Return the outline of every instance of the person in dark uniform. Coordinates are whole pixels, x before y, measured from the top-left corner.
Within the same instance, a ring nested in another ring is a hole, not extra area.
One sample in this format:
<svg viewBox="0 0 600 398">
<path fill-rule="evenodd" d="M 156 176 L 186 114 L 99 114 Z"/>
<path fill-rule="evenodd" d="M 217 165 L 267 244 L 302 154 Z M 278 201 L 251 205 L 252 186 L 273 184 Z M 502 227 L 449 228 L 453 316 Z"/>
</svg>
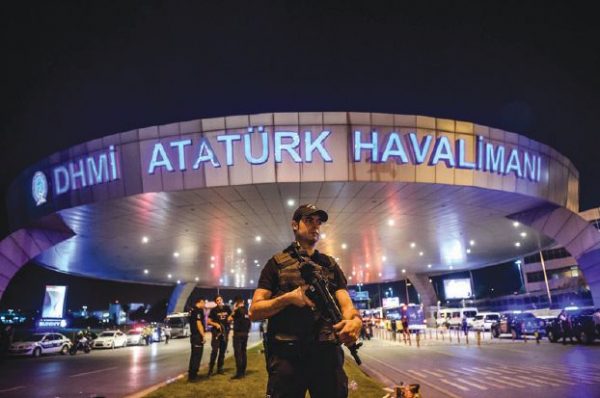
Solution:
<svg viewBox="0 0 600 398">
<path fill-rule="evenodd" d="M 189 316 L 191 351 L 188 372 L 188 380 L 193 381 L 197 380 L 201 360 L 205 341 L 205 318 L 204 314 L 205 302 L 204 298 L 198 298 L 194 304 Z"/>
<path fill-rule="evenodd" d="M 247 362 L 247 345 L 251 322 L 249 318 L 248 311 L 242 298 L 239 297 L 234 300 L 234 309 L 233 314 L 230 318 L 230 321 L 233 321 L 233 339 L 234 353 L 236 364 L 236 373 L 231 379 L 240 379 L 245 377 Z"/>
<path fill-rule="evenodd" d="M 348 294 L 346 278 L 334 258 L 315 250 L 315 246 L 319 240 L 321 224 L 328 220 L 328 214 L 314 205 L 307 204 L 299 206 L 294 213 L 291 224 L 295 237 L 295 242 L 283 251 L 273 256 L 263 268 L 250 310 L 250 317 L 253 322 L 268 318 L 267 339 L 267 359 L 268 379 L 266 395 L 271 398 L 288 397 L 304 397 L 308 389 L 312 398 L 329 398 L 348 397 L 348 379 L 343 369 L 344 355 L 340 343 L 350 345 L 356 341 L 362 327 L 362 321 Z M 300 255 L 311 259 L 328 280 L 328 289 L 337 302 L 343 315 L 343 320 L 334 325 L 322 315 L 305 293 L 308 287 L 300 274 L 300 262 L 295 249 L 300 245 Z"/>
<path fill-rule="evenodd" d="M 225 351 L 226 353 L 230 327 L 229 318 L 232 312 L 229 306 L 225 305 L 222 297 L 219 295 L 215 297 L 216 307 L 212 308 L 208 317 L 208 324 L 212 326 L 212 330 L 211 351 L 208 376 L 213 375 L 215 360 L 217 363 L 217 372 L 220 374 L 224 374 L 224 368 L 223 370 Z"/>
<path fill-rule="evenodd" d="M 566 338 L 568 337 L 573 344 L 573 336 L 572 323 L 570 315 L 563 309 L 559 315 L 558 319 L 559 318 L 562 335 L 562 344 L 566 346 Z"/>
</svg>

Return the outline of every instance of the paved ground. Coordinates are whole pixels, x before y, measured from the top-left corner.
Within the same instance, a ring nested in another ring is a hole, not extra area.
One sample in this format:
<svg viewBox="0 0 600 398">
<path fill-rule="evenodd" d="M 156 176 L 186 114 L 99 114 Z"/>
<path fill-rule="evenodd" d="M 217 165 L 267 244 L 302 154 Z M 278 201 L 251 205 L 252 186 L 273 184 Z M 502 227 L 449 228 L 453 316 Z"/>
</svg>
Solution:
<svg viewBox="0 0 600 398">
<path fill-rule="evenodd" d="M 413 339 L 412 345 L 380 339 L 367 341 L 360 351 L 365 369 L 388 385 L 407 383 L 419 383 L 424 398 L 448 397 L 494 397 L 498 396 L 515 397 L 600 397 L 600 343 L 590 346 L 553 344 L 544 339 L 539 345 L 531 340 L 526 342 L 507 339 L 484 340 L 481 346 L 476 345 L 472 336 L 466 346 L 464 336 L 458 344 L 455 334 L 451 344 L 446 335 L 444 340 L 426 339 L 420 342 L 420 348 Z"/>
<path fill-rule="evenodd" d="M 187 371 L 190 349 L 189 339 L 172 339 L 168 345 L 156 343 L 150 346 L 139 346 L 101 350 L 94 350 L 89 354 L 78 353 L 74 356 L 55 355 L 38 358 L 9 358 L 0 363 L 0 397 L 120 397 L 128 395 L 165 381 Z M 202 367 L 208 363 L 210 351 L 210 339 L 205 345 L 202 362 Z M 249 344 L 258 340 L 258 333 L 251 333 Z M 228 355 L 232 355 L 233 349 L 230 341 L 228 348 Z"/>
<path fill-rule="evenodd" d="M 600 397 L 600 343 L 590 346 L 553 344 L 544 339 L 541 343 L 493 339 L 486 335 L 481 346 L 477 346 L 475 335 L 471 335 L 467 346 L 463 335 L 458 343 L 455 333 L 450 343 L 447 333 L 443 339 L 432 334 L 419 342 L 419 348 L 414 339 L 409 343 L 386 340 L 383 334 L 376 340 L 367 341 L 359 351 L 364 363 L 364 369 L 390 386 L 401 382 L 421 384 L 423 398 L 452 397 L 546 397 Z M 189 343 L 187 339 L 171 340 L 170 345 L 158 344 L 109 350 L 96 350 L 88 355 L 80 353 L 73 357 L 56 355 L 36 359 L 30 358 L 8 359 L 0 364 L 0 397 L 122 397 L 167 380 L 186 371 L 189 358 Z M 202 364 L 207 364 L 210 347 L 206 344 Z M 258 336 L 254 332 L 250 341 L 256 341 Z M 229 355 L 233 351 L 230 344 Z"/>
</svg>

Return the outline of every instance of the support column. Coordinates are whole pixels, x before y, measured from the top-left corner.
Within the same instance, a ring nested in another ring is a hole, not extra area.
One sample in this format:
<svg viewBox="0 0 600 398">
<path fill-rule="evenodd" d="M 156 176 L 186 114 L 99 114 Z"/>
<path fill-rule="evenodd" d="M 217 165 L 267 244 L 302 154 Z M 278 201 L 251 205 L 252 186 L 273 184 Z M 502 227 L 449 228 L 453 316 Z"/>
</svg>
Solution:
<svg viewBox="0 0 600 398">
<path fill-rule="evenodd" d="M 590 289 L 593 301 L 594 307 L 600 307 L 600 249 L 594 249 L 577 258 L 577 262 Z"/>
<path fill-rule="evenodd" d="M 188 283 L 176 285 L 170 297 L 168 306 L 167 311 L 167 315 L 175 312 L 183 312 L 187 300 L 193 291 L 196 286 L 196 283 L 188 282 Z"/>
<path fill-rule="evenodd" d="M 421 303 L 422 303 L 424 308 L 429 308 L 429 307 L 437 305 L 437 296 L 434 289 L 432 285 L 429 281 L 429 276 L 426 274 L 408 274 L 407 277 L 413 284 L 417 292 L 420 296 Z"/>
<path fill-rule="evenodd" d="M 12 233 L 0 242 L 0 299 L 6 290 L 13 276 L 19 271 L 21 267 L 44 251 L 76 235 L 63 221 L 60 216 L 55 214 L 50 216 L 45 217 L 35 224 L 30 227 L 20 229 Z"/>
</svg>

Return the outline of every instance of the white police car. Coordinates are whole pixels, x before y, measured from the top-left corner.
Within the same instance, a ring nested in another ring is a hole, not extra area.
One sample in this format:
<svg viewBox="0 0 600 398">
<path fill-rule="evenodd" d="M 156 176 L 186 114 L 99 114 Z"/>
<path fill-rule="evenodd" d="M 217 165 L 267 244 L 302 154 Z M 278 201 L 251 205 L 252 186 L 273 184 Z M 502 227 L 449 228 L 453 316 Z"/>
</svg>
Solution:
<svg viewBox="0 0 600 398">
<path fill-rule="evenodd" d="M 67 337 L 59 333 L 31 333 L 17 336 L 9 348 L 9 355 L 16 356 L 29 356 L 38 357 L 44 354 L 59 353 L 63 355 L 67 354 L 72 343 Z"/>
<path fill-rule="evenodd" d="M 122 332 L 118 330 L 109 330 L 101 333 L 98 338 L 94 339 L 91 347 L 95 349 L 100 348 L 108 348 L 125 347 L 127 344 L 127 336 Z"/>
</svg>

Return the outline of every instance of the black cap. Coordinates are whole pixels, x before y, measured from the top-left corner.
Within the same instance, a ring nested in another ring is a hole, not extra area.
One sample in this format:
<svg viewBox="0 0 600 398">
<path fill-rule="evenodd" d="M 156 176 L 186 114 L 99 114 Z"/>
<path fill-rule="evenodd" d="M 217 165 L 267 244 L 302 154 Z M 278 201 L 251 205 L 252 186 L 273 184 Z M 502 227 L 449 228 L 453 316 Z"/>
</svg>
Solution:
<svg viewBox="0 0 600 398">
<path fill-rule="evenodd" d="M 319 208 L 313 204 L 303 204 L 296 209 L 293 215 L 293 220 L 297 222 L 303 217 L 318 214 L 322 222 L 327 222 L 328 218 L 328 213 L 323 210 Z"/>
</svg>

